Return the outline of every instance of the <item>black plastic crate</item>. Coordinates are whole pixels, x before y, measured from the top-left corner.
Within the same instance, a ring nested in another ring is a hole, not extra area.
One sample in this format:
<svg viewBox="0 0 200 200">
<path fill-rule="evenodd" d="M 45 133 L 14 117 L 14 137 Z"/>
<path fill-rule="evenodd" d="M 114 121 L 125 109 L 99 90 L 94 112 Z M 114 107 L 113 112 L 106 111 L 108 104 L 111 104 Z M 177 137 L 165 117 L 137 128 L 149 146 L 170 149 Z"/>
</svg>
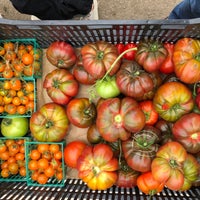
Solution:
<svg viewBox="0 0 200 200">
<path fill-rule="evenodd" d="M 115 186 L 107 190 L 99 191 L 90 190 L 81 180 L 73 179 L 67 179 L 63 188 L 55 187 L 45 187 L 29 186 L 24 182 L 0 183 L 0 199 L 8 199 L 6 200 L 15 199 L 26 200 L 30 199 L 34 199 L 69 200 L 111 200 L 109 199 L 116 200 L 149 200 L 149 196 L 145 195 L 139 191 L 137 187 L 131 188 L 119 188 Z M 199 198 L 200 192 L 199 188 L 193 188 L 185 192 L 178 192 L 165 189 L 160 193 L 154 196 L 151 200 L 198 200 Z"/>
<path fill-rule="evenodd" d="M 38 20 L 34 21 L 25 21 L 0 19 L 0 39 L 31 38 L 35 38 L 42 49 L 45 49 L 54 41 L 62 40 L 70 43 L 75 47 L 80 47 L 87 43 L 102 40 L 116 44 L 120 42 L 126 43 L 131 42 L 138 42 L 143 39 L 154 39 L 163 42 L 175 42 L 179 39 L 185 37 L 200 39 L 200 19 L 186 20 L 102 20 L 94 21 L 74 20 L 48 21 L 50 20 L 42 21 Z M 26 183 L 20 182 L 12 182 L 0 183 L 0 199 L 56 199 L 89 200 L 116 200 L 120 199 L 125 200 L 146 200 L 150 198 L 144 194 L 136 187 L 128 189 L 114 186 L 108 190 L 100 191 L 94 191 L 89 189 L 81 180 L 73 179 L 66 179 L 64 187 L 60 188 L 52 187 L 47 187 L 27 186 Z M 189 190 L 184 192 L 173 191 L 166 188 L 159 194 L 158 194 L 151 198 L 154 200 L 195 200 L 199 199 L 200 193 L 200 187 L 193 187 Z"/>
</svg>

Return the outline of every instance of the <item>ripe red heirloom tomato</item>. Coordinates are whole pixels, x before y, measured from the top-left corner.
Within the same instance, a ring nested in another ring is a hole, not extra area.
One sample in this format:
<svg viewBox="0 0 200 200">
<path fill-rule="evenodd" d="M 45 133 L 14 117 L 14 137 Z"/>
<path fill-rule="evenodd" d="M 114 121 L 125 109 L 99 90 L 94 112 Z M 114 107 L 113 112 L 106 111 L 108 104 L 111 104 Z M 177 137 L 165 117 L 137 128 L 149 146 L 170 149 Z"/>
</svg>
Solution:
<svg viewBox="0 0 200 200">
<path fill-rule="evenodd" d="M 117 179 L 118 161 L 114 156 L 113 152 L 110 146 L 107 145 L 102 143 L 103 144 L 98 144 L 94 146 L 87 146 L 83 151 L 81 155 L 78 160 L 77 164 L 78 174 L 79 178 L 83 180 L 91 190 L 105 190 L 111 187 L 116 183 Z"/>
<path fill-rule="evenodd" d="M 143 112 L 144 112 L 146 120 L 146 125 L 154 125 L 157 121 L 159 116 L 157 112 L 154 108 L 153 106 L 153 102 L 150 100 L 145 100 L 147 101 L 143 101 L 139 102 L 139 105 Z"/>
<path fill-rule="evenodd" d="M 69 121 L 67 117 L 67 115 L 64 108 L 58 104 L 54 103 L 47 103 L 42 106 L 42 107 L 32 114 L 31 118 L 30 119 L 30 128 L 32 135 L 37 141 L 46 142 L 56 142 L 60 141 L 65 138 L 66 135 L 69 127 Z"/>
<path fill-rule="evenodd" d="M 158 143 L 159 141 L 160 131 L 154 127 L 152 126 L 145 126 L 142 130 L 134 134 L 133 134 L 132 138 L 130 138 L 127 140 L 122 142 L 122 148 L 125 160 L 129 166 L 130 167 L 134 170 L 141 172 L 146 172 L 151 170 L 151 165 L 152 161 L 156 155 L 156 153 L 159 147 Z"/>
<path fill-rule="evenodd" d="M 149 73 L 144 70 L 139 64 L 133 61 L 126 62 L 122 63 L 122 64 L 119 70 L 116 75 L 116 82 L 118 87 L 121 92 L 122 93 L 127 96 L 132 97 L 137 100 L 141 100 L 152 99 L 157 88 L 161 83 L 161 78 L 158 73 Z"/>
<path fill-rule="evenodd" d="M 166 82 L 159 87 L 156 92 L 153 99 L 154 108 L 159 114 L 161 118 L 167 121 L 174 122 L 180 118 L 182 116 L 187 113 L 191 112 L 194 106 L 194 103 L 192 93 L 188 87 L 182 83 L 180 82 Z"/>
<path fill-rule="evenodd" d="M 162 64 L 161 65 L 159 69 L 162 73 L 167 74 L 173 73 L 174 71 L 173 55 L 174 49 L 174 44 L 166 42 L 165 44 L 164 42 L 164 46 L 167 50 L 168 54 L 166 58 Z"/>
<path fill-rule="evenodd" d="M 129 97 L 126 97 L 122 99 L 118 98 L 113 98 L 107 99 L 102 102 L 98 105 L 97 112 L 97 118 L 96 122 L 97 128 L 99 131 L 104 140 L 111 142 L 115 142 L 119 139 L 123 140 L 127 140 L 131 135 L 131 133 L 134 133 L 141 130 L 144 127 L 145 123 L 145 116 L 143 112 L 139 107 L 137 102 L 133 99 Z"/>
<path fill-rule="evenodd" d="M 137 185 L 140 190 L 147 195 L 153 196 L 154 195 L 161 192 L 164 188 L 164 183 L 158 181 L 153 178 L 152 173 L 151 171 L 144 173 L 139 176 L 137 180 Z"/>
<path fill-rule="evenodd" d="M 135 58 L 136 50 L 132 50 L 132 51 L 125 53 L 123 57 L 124 58 L 128 60 L 134 60 Z M 124 47 L 123 52 L 127 50 L 132 48 L 136 48 L 138 46 L 134 43 L 127 43 Z"/>
<path fill-rule="evenodd" d="M 80 128 L 86 128 L 88 127 L 95 121 L 96 117 L 96 108 L 94 104 L 90 102 L 88 98 L 75 98 L 71 100 L 67 106 L 66 110 L 69 121 L 74 125 Z"/>
<path fill-rule="evenodd" d="M 191 113 L 183 115 L 179 120 L 178 120 L 175 122 L 172 128 L 172 132 L 176 140 L 182 144 L 188 152 L 192 153 L 194 154 L 199 152 L 200 150 L 200 114 L 194 113 Z"/>
<path fill-rule="evenodd" d="M 167 187 L 172 190 L 179 190 L 183 187 L 184 181 L 183 164 L 187 156 L 187 152 L 183 146 L 179 143 L 174 141 L 170 142 L 168 142 L 160 147 L 157 152 L 155 157 L 152 162 L 151 167 L 152 174 L 154 179 L 160 182 L 164 182 Z"/>
<path fill-rule="evenodd" d="M 73 141 L 67 144 L 64 149 L 64 159 L 65 163 L 68 167 L 75 168 L 77 167 L 77 163 L 78 159 L 81 154 L 83 150 L 86 146 L 86 143 L 82 142 L 84 141 L 75 140 L 77 141 Z"/>
<path fill-rule="evenodd" d="M 59 68 L 70 68 L 75 64 L 77 57 L 75 53 L 75 51 L 73 47 L 68 43 L 63 41 L 56 41 L 52 43 L 51 43 L 49 47 L 47 48 L 46 55 L 49 62 L 55 66 Z"/>
<path fill-rule="evenodd" d="M 148 72 L 153 72 L 158 71 L 161 65 L 164 61 L 166 58 L 168 53 L 167 51 L 161 42 L 152 40 L 144 40 L 146 41 L 141 41 L 138 45 L 137 51 L 135 56 L 135 60 Z"/>
<path fill-rule="evenodd" d="M 46 75 L 43 84 L 43 86 L 46 90 L 48 95 L 52 100 L 54 102 L 63 105 L 67 104 L 70 100 L 73 97 L 77 95 L 79 86 L 78 82 L 76 81 L 74 77 L 68 70 L 64 69 L 55 69 Z"/>
<path fill-rule="evenodd" d="M 175 73 L 176 75 L 182 82 L 190 84 L 200 81 L 200 60 L 199 56 L 200 52 L 200 41 L 190 38 L 184 38 L 180 39 L 175 43 L 173 56 L 173 60 L 175 68 Z"/>
<path fill-rule="evenodd" d="M 89 43 L 85 45 L 81 48 L 81 52 L 83 65 L 86 71 L 90 74 L 97 79 L 98 79 L 102 78 L 109 69 L 119 55 L 116 46 L 110 43 L 103 41 L 98 41 L 94 43 Z M 111 75 L 111 76 L 115 74 L 119 68 L 121 63 L 121 59 L 120 58 L 110 72 L 109 75 Z"/>
</svg>

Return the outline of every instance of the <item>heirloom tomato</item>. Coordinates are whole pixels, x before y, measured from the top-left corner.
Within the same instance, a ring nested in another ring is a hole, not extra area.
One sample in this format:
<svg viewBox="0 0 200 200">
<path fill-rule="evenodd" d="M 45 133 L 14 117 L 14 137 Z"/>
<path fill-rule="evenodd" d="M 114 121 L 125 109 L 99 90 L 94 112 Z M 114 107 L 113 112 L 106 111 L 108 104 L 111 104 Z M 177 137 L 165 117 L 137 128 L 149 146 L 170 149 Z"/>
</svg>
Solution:
<svg viewBox="0 0 200 200">
<path fill-rule="evenodd" d="M 74 49 L 69 43 L 62 41 L 56 41 L 52 43 L 51 43 L 49 47 L 47 48 L 46 55 L 49 62 L 53 65 L 59 68 L 66 68 L 66 69 L 70 68 L 75 64 L 77 57 Z"/>
<path fill-rule="evenodd" d="M 190 113 L 183 115 L 180 119 L 175 122 L 172 129 L 172 132 L 176 140 L 177 141 L 181 143 L 189 153 L 193 153 L 194 154 L 199 152 L 200 150 L 200 114 L 194 113 Z"/>
<path fill-rule="evenodd" d="M 149 73 L 144 70 L 139 64 L 133 61 L 123 62 L 119 70 L 116 75 L 116 82 L 118 87 L 121 92 L 122 93 L 127 96 L 132 97 L 137 100 L 141 100 L 152 99 L 157 88 L 161 83 L 161 77 L 156 73 Z"/>
<path fill-rule="evenodd" d="M 173 123 L 162 119 L 159 119 L 154 126 L 160 130 L 161 134 L 160 138 L 160 142 L 161 144 L 165 144 L 167 142 L 175 140 L 174 139 L 174 135 L 173 137 L 172 131 Z"/>
<path fill-rule="evenodd" d="M 173 60 L 175 68 L 174 68 L 176 76 L 183 82 L 189 84 L 195 83 L 199 81 L 200 81 L 200 41 L 195 39 L 189 38 L 184 38 L 180 39 L 175 43 L 173 56 Z"/>
<path fill-rule="evenodd" d="M 182 83 L 180 82 L 166 82 L 159 87 L 156 92 L 153 99 L 153 102 L 155 110 L 157 111 L 161 118 L 167 121 L 174 122 L 180 118 L 183 115 L 193 110 L 194 104 L 192 93 L 188 87 Z"/>
<path fill-rule="evenodd" d="M 151 163 L 154 158 L 159 147 L 158 143 L 159 141 L 160 131 L 154 127 L 152 126 L 145 126 L 142 130 L 134 134 L 133 134 L 132 138 L 130 138 L 127 140 L 122 142 L 122 148 L 124 156 L 125 159 L 128 165 L 129 166 L 134 170 L 141 172 L 146 172 L 151 170 Z"/>
<path fill-rule="evenodd" d="M 187 154 L 186 160 L 184 161 L 183 166 L 184 179 L 184 183 L 180 190 L 182 191 L 189 190 L 191 187 L 193 182 L 195 182 L 198 178 L 198 174 L 200 166 L 196 158 L 191 154 Z"/>
<path fill-rule="evenodd" d="M 79 178 L 83 180 L 91 190 L 105 190 L 111 187 L 115 184 L 117 180 L 118 160 L 115 158 L 112 150 L 108 145 L 104 144 L 97 144 L 93 146 L 86 146 L 84 149 L 77 162 L 77 166 L 78 174 Z"/>
<path fill-rule="evenodd" d="M 48 95 L 51 99 L 53 102 L 64 105 L 68 103 L 72 97 L 76 96 L 78 92 L 79 85 L 77 81 L 76 81 L 74 77 L 68 70 L 64 69 L 55 69 L 46 75 L 43 84 L 43 86 L 46 90 Z"/>
<path fill-rule="evenodd" d="M 140 175 L 137 180 L 137 185 L 140 190 L 147 195 L 153 196 L 154 195 L 161 192 L 164 188 L 164 183 L 158 181 L 153 178 L 152 173 L 151 171 L 147 172 L 146 172 Z"/>
<path fill-rule="evenodd" d="M 123 43 L 119 43 L 115 45 L 117 49 L 119 54 L 123 53 L 125 45 Z"/>
<path fill-rule="evenodd" d="M 69 121 L 74 125 L 80 128 L 86 128 L 93 124 L 96 118 L 96 108 L 94 104 L 90 102 L 88 98 L 75 98 L 71 100 L 67 106 L 66 110 Z"/>
<path fill-rule="evenodd" d="M 23 137 L 24 136 L 28 133 L 29 126 L 29 122 L 28 118 L 22 117 L 12 117 L 14 118 L 8 117 L 10 118 L 3 118 L 1 122 L 1 132 L 4 137 L 11 138 Z"/>
<path fill-rule="evenodd" d="M 118 171 L 118 177 L 116 182 L 115 185 L 119 187 L 128 188 L 135 187 L 137 183 L 137 179 L 140 174 L 141 173 L 130 168 L 127 164 L 125 160 L 121 160 L 120 163 L 120 167 Z"/>
<path fill-rule="evenodd" d="M 151 167 L 152 174 L 155 180 L 159 181 L 160 182 L 164 182 L 167 187 L 172 190 L 180 190 L 184 183 L 183 163 L 186 159 L 187 155 L 187 151 L 185 149 L 180 143 L 173 141 L 172 142 L 168 142 L 160 147 L 157 152 L 155 157 L 152 162 Z"/>
<path fill-rule="evenodd" d="M 168 53 L 167 51 L 161 42 L 152 40 L 146 40 L 140 42 L 137 47 L 137 51 L 135 56 L 135 60 L 148 72 L 153 72 L 158 71 L 161 65 L 167 57 Z"/>
<path fill-rule="evenodd" d="M 74 66 L 73 70 L 73 74 L 75 78 L 79 83 L 87 85 L 90 85 L 95 83 L 96 79 L 88 73 L 82 65 L 78 65 Z"/>
<path fill-rule="evenodd" d="M 121 63 L 121 59 L 118 60 L 115 64 L 111 70 L 111 68 L 112 65 L 115 61 L 119 55 L 118 51 L 115 45 L 112 44 L 104 41 L 98 41 L 94 43 L 89 43 L 85 45 L 81 48 L 81 52 L 83 65 L 86 71 L 90 74 L 97 79 L 99 79 L 103 77 L 106 73 L 106 72 L 110 70 L 109 75 L 111 75 L 111 76 L 115 74 L 119 68 Z"/>
<path fill-rule="evenodd" d="M 132 51 L 125 53 L 123 57 L 124 58 L 128 60 L 134 60 L 135 58 L 136 50 L 132 50 Z M 132 48 L 136 48 L 137 50 L 137 45 L 134 43 L 127 43 L 124 47 L 123 52 L 127 50 Z"/>
<path fill-rule="evenodd" d="M 82 153 L 82 152 L 87 145 L 82 141 L 77 140 L 75 141 L 69 142 L 64 148 L 64 159 L 65 163 L 68 167 L 75 168 L 77 167 L 77 162 L 79 157 Z"/>
<path fill-rule="evenodd" d="M 165 47 L 168 53 L 167 57 L 166 58 L 162 64 L 161 65 L 159 69 L 162 73 L 167 74 L 173 73 L 174 71 L 173 55 L 174 49 L 174 44 L 170 43 L 166 42 L 168 43 L 164 43 L 164 47 Z"/>
<path fill-rule="evenodd" d="M 105 99 L 115 97 L 119 95 L 120 93 L 120 91 L 116 83 L 116 77 L 114 76 L 106 76 L 105 78 L 97 81 L 96 84 L 96 91 L 99 96 Z"/>
<path fill-rule="evenodd" d="M 154 125 L 157 121 L 159 116 L 157 112 L 156 111 L 153 106 L 153 102 L 150 100 L 147 100 L 139 102 L 139 105 L 143 112 L 144 112 L 146 120 L 146 125 Z"/>
<path fill-rule="evenodd" d="M 97 117 L 96 124 L 99 131 L 104 140 L 111 142 L 115 142 L 119 139 L 123 140 L 127 140 L 131 135 L 131 133 L 134 133 L 141 130 L 144 127 L 145 123 L 145 116 L 143 112 L 139 107 L 137 102 L 133 99 L 129 97 L 124 97 L 123 99 L 117 98 L 113 98 L 107 99 L 100 103 L 97 110 Z"/>
<path fill-rule="evenodd" d="M 96 126 L 96 123 L 93 123 L 88 129 L 87 134 L 87 138 L 88 142 L 92 144 L 96 144 L 102 142 L 103 142 L 103 140 Z"/>
<path fill-rule="evenodd" d="M 32 114 L 31 118 L 30 119 L 30 128 L 32 135 L 37 141 L 46 142 L 56 142 L 60 141 L 65 138 L 66 135 L 69 127 L 69 121 L 67 117 L 67 115 L 64 108 L 60 105 L 55 103 L 47 103 L 42 106 L 42 107 Z"/>
</svg>

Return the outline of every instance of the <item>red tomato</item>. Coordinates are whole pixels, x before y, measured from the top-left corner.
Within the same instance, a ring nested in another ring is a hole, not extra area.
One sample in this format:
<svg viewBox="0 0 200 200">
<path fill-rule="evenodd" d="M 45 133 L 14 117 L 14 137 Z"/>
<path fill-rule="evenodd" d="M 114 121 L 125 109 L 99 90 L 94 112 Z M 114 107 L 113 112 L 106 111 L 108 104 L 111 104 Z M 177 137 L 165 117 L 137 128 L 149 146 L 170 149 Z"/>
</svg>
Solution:
<svg viewBox="0 0 200 200">
<path fill-rule="evenodd" d="M 168 54 L 166 58 L 162 64 L 161 65 L 159 69 L 162 73 L 167 74 L 173 73 L 174 71 L 173 55 L 174 49 L 174 44 L 170 43 L 165 43 L 164 46 L 167 50 Z"/>
<path fill-rule="evenodd" d="M 95 105 L 91 102 L 90 102 L 88 98 L 73 98 L 69 103 L 66 110 L 69 121 L 74 125 L 80 128 L 86 128 L 90 126 L 94 121 L 96 117 L 96 109 Z"/>
<path fill-rule="evenodd" d="M 137 181 L 137 185 L 140 190 L 147 195 L 153 196 L 154 195 L 160 192 L 164 189 L 164 183 L 162 183 L 154 179 L 151 172 L 147 172 L 142 174 L 138 177 Z"/>
<path fill-rule="evenodd" d="M 118 160 L 118 159 L 114 157 L 114 154 L 110 146 L 106 144 L 101 143 L 94 146 L 87 146 L 83 151 L 81 155 L 78 160 L 77 164 L 78 174 L 79 178 L 83 180 L 91 190 L 105 190 L 111 187 L 115 184 L 117 180 Z"/>
<path fill-rule="evenodd" d="M 68 70 L 64 69 L 55 69 L 46 75 L 43 84 L 43 86 L 46 90 L 49 97 L 56 103 L 61 104 L 63 105 L 68 103 L 72 97 L 76 96 L 78 92 L 79 85 L 77 81 L 75 79 L 73 75 Z"/>
<path fill-rule="evenodd" d="M 140 107 L 144 113 L 145 115 L 146 121 L 146 125 L 154 125 L 157 121 L 159 116 L 157 112 L 156 111 L 153 106 L 153 102 L 151 100 L 147 100 L 145 101 L 139 102 Z"/>
<path fill-rule="evenodd" d="M 117 48 L 119 54 L 123 53 L 125 45 L 123 43 L 119 43 L 115 45 Z"/>
<path fill-rule="evenodd" d="M 75 64 L 77 58 L 75 52 L 74 48 L 68 43 L 67 43 L 63 41 L 55 41 L 47 48 L 46 55 L 49 62 L 55 66 L 59 68 L 67 68 L 67 69 L 71 67 Z"/>
<path fill-rule="evenodd" d="M 83 150 L 86 146 L 86 143 L 85 143 L 81 141 L 74 141 L 69 143 L 65 146 L 64 151 L 64 160 L 66 165 L 70 167 L 75 168 L 77 167 L 77 161 Z"/>
<path fill-rule="evenodd" d="M 152 162 L 151 167 L 152 174 L 155 180 L 156 180 L 160 182 L 165 182 L 165 184 L 169 189 L 174 190 L 179 190 L 183 187 L 184 181 L 183 164 L 187 156 L 187 152 L 183 146 L 180 143 L 173 141 L 172 142 L 168 142 L 160 147 L 157 152 L 155 157 Z"/>
<path fill-rule="evenodd" d="M 135 58 L 136 50 L 131 50 L 133 51 L 127 52 L 126 55 L 125 53 L 123 57 L 128 60 L 134 60 Z M 124 47 L 123 51 L 125 51 L 132 48 L 136 48 L 138 46 L 134 43 L 127 43 Z"/>
</svg>

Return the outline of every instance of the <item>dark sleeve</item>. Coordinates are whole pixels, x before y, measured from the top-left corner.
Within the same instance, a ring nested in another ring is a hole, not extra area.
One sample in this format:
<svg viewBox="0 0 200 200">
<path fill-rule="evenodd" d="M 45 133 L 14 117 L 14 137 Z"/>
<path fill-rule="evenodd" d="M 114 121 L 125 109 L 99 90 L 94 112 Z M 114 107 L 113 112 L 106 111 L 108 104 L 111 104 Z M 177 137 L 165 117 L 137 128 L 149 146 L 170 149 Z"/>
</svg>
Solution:
<svg viewBox="0 0 200 200">
<path fill-rule="evenodd" d="M 176 6 L 172 11 L 169 16 L 169 19 L 186 19 L 199 18 L 200 16 L 200 4 L 199 0 L 184 0 Z"/>
<path fill-rule="evenodd" d="M 93 0 L 10 0 L 15 8 L 20 12 L 25 14 L 34 15 L 43 20 L 65 20 L 73 18 L 74 15 L 81 14 L 86 14 L 90 11 L 92 6 Z"/>
</svg>

